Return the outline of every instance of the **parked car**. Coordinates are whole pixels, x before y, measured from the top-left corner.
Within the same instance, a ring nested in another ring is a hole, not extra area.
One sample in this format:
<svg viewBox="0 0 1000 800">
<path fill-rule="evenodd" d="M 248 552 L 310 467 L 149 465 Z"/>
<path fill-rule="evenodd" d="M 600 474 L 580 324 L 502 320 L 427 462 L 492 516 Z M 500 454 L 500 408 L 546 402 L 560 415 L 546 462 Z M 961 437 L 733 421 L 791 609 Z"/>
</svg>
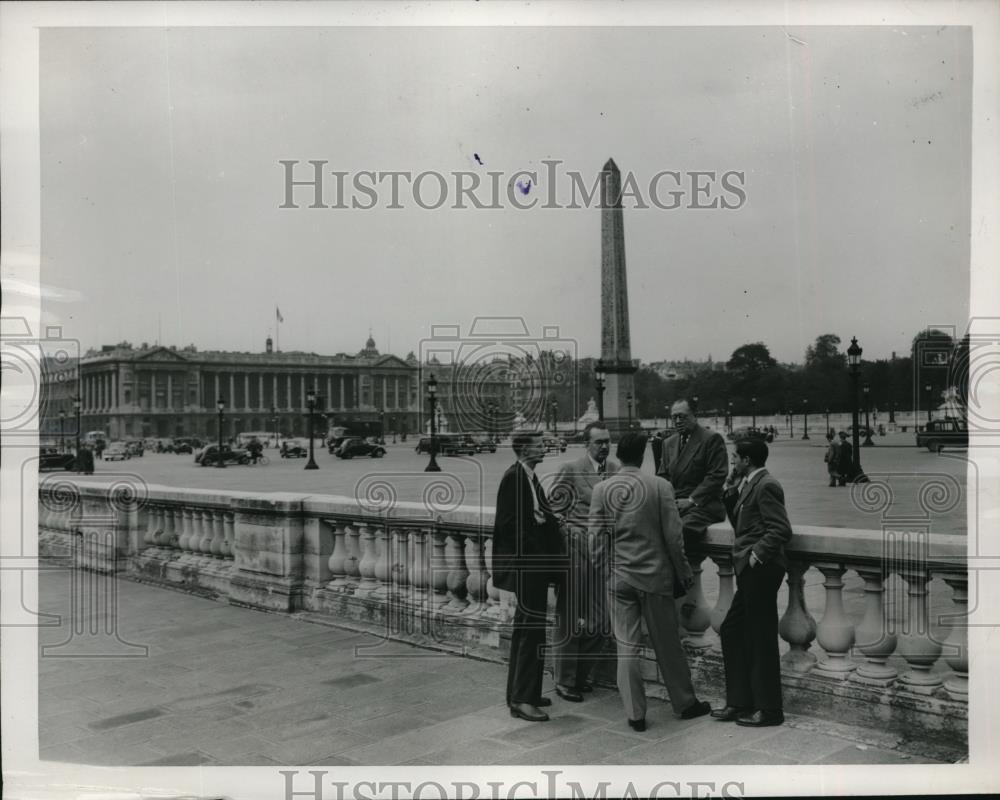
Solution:
<svg viewBox="0 0 1000 800">
<path fill-rule="evenodd" d="M 473 455 L 477 452 L 476 446 L 471 441 L 466 441 L 466 435 L 462 434 L 444 433 L 446 434 L 434 434 L 437 441 L 437 454 L 450 456 L 466 454 Z M 427 436 L 420 439 L 415 449 L 419 453 L 431 453 L 431 437 Z"/>
<path fill-rule="evenodd" d="M 117 441 L 111 443 L 103 450 L 102 457 L 104 461 L 125 460 L 132 458 L 126 443 Z"/>
<path fill-rule="evenodd" d="M 336 454 L 337 450 L 346 439 L 355 438 L 348 435 L 339 435 L 335 436 L 331 436 L 327 441 L 327 446 L 329 454 Z"/>
<path fill-rule="evenodd" d="M 486 452 L 495 453 L 497 449 L 496 443 L 494 442 L 492 437 L 486 434 L 474 434 L 470 435 L 466 435 L 466 439 L 471 442 L 477 453 Z"/>
<path fill-rule="evenodd" d="M 144 445 L 142 441 L 138 440 L 126 440 L 124 443 L 130 457 L 131 456 L 142 457 L 144 453 Z"/>
<path fill-rule="evenodd" d="M 304 458 L 308 456 L 309 444 L 307 439 L 294 438 L 285 440 L 282 443 L 279 453 L 282 458 Z"/>
<path fill-rule="evenodd" d="M 546 453 L 551 452 L 565 452 L 567 446 L 565 440 L 559 437 L 545 435 L 543 439 L 544 450 Z"/>
<path fill-rule="evenodd" d="M 74 469 L 75 457 L 73 453 L 60 453 L 57 448 L 47 447 L 40 448 L 39 472 L 60 471 L 70 471 Z"/>
<path fill-rule="evenodd" d="M 767 442 L 768 443 L 772 442 L 774 437 L 772 433 L 758 428 L 747 427 L 736 429 L 727 436 L 731 441 L 737 441 L 743 439 L 754 439 Z"/>
<path fill-rule="evenodd" d="M 916 433 L 916 442 L 918 447 L 925 447 L 932 452 L 939 452 L 945 447 L 968 447 L 968 428 L 966 420 L 952 419 L 934 420 L 927 422 L 923 430 Z"/>
<path fill-rule="evenodd" d="M 201 466 L 213 466 L 221 460 L 225 463 L 250 464 L 250 457 L 248 451 L 241 448 L 232 448 L 224 443 L 220 452 L 219 445 L 209 445 L 200 450 L 195 457 L 195 462 Z"/>
<path fill-rule="evenodd" d="M 358 456 L 369 456 L 373 458 L 380 458 L 384 456 L 386 452 L 385 448 L 375 442 L 357 437 L 351 437 L 344 440 L 335 453 L 339 458 L 348 459 Z"/>
</svg>

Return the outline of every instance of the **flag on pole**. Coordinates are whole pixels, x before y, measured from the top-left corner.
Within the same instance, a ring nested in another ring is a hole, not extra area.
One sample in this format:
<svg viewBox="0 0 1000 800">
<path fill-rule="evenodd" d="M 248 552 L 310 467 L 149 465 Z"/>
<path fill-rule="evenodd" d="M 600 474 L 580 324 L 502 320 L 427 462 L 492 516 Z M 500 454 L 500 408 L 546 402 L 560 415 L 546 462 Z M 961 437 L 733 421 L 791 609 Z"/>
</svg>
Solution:
<svg viewBox="0 0 1000 800">
<path fill-rule="evenodd" d="M 276 306 L 276 318 L 279 323 L 284 321 L 283 316 L 281 315 L 279 307 Z"/>
</svg>

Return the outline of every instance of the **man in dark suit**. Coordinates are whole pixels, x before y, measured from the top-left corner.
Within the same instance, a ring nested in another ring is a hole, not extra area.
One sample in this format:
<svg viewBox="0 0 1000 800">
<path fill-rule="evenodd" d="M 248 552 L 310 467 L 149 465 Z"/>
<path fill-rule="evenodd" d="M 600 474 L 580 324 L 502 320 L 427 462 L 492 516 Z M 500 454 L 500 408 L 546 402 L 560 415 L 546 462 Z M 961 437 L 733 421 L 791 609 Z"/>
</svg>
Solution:
<svg viewBox="0 0 1000 800">
<path fill-rule="evenodd" d="M 838 435 L 840 440 L 839 451 L 839 465 L 838 478 L 839 486 L 845 486 L 854 476 L 853 447 L 846 431 L 841 430 Z"/>
<path fill-rule="evenodd" d="M 514 435 L 512 443 L 517 460 L 502 476 L 497 497 L 493 538 L 492 575 L 495 587 L 515 593 L 517 603 L 513 622 L 508 669 L 507 700 L 511 715 L 530 721 L 544 721 L 550 718 L 540 708 L 551 704 L 551 699 L 542 697 L 542 685 L 548 589 L 550 583 L 559 581 L 566 570 L 562 535 L 557 517 L 553 514 L 534 469 L 544 459 L 544 447 L 541 434 L 519 434 Z"/>
<path fill-rule="evenodd" d="M 692 402 L 682 397 L 671 406 L 671 417 L 676 432 L 664 442 L 661 462 L 657 473 L 670 482 L 674 491 L 683 526 L 685 545 L 688 549 L 703 540 L 708 526 L 724 520 L 726 515 L 722 499 L 722 492 L 728 469 L 728 458 L 725 442 L 720 434 L 706 430 L 698 424 Z"/>
<path fill-rule="evenodd" d="M 682 527 L 671 484 L 641 471 L 647 442 L 645 433 L 626 432 L 619 441 L 617 455 L 622 464 L 621 471 L 594 487 L 590 511 L 590 527 L 596 564 L 608 573 L 612 625 L 618 649 L 618 685 L 630 726 L 637 731 L 645 730 L 646 699 L 641 664 L 643 620 L 674 710 L 685 720 L 710 713 L 710 705 L 696 697 L 685 650 L 680 640 L 674 594 L 675 580 L 683 592 L 693 584 L 693 573 L 683 551 Z"/>
<path fill-rule="evenodd" d="M 605 647 L 607 614 L 604 582 L 592 567 L 588 537 L 588 519 L 593 489 L 608 476 L 618 472 L 618 464 L 608 458 L 611 444 L 610 432 L 602 421 L 589 424 L 585 430 L 586 453 L 578 459 L 561 464 L 547 493 L 554 512 L 567 518 L 563 529 L 569 562 L 566 580 L 559 584 L 557 596 L 557 641 L 553 642 L 554 667 L 557 694 L 565 700 L 580 703 L 583 699 L 582 693 L 592 691 L 590 676 Z"/>
<path fill-rule="evenodd" d="M 743 440 L 737 443 L 730 483 L 735 484 L 724 494 L 727 512 L 735 533 L 733 556 L 737 590 L 720 630 L 726 679 L 726 706 L 711 713 L 720 721 L 735 721 L 740 725 L 755 727 L 780 725 L 783 721 L 776 596 L 787 568 L 784 546 L 792 537 L 781 484 L 764 469 L 769 451 L 765 442 L 757 440 Z"/>
</svg>

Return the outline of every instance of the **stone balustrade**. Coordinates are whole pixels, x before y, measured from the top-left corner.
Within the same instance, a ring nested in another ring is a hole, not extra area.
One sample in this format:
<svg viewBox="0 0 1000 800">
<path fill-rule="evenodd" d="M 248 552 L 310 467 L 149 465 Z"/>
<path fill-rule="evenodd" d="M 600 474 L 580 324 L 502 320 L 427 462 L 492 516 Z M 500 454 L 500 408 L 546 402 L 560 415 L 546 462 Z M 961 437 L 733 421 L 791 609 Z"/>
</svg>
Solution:
<svg viewBox="0 0 1000 800">
<path fill-rule="evenodd" d="M 104 544 L 85 550 L 84 568 L 123 572 L 128 576 L 208 594 L 230 602 L 275 611 L 312 613 L 419 644 L 501 658 L 508 642 L 513 597 L 493 587 L 491 576 L 493 510 L 459 506 L 441 513 L 428 513 L 426 505 L 391 501 L 389 507 L 370 507 L 351 498 L 283 493 L 257 495 L 152 486 L 130 491 L 101 481 L 63 478 L 39 481 L 40 555 L 66 555 L 70 538 L 103 530 Z M 923 530 L 877 531 L 798 526 L 787 552 L 791 563 L 779 603 L 783 674 L 787 705 L 912 734 L 915 725 L 927 735 L 966 738 L 968 689 L 966 540 L 962 537 L 935 535 Z M 731 528 L 725 523 L 712 526 L 702 547 L 687 555 L 697 582 L 681 606 L 681 619 L 696 681 L 714 685 L 716 697 L 721 694 L 721 660 L 717 633 L 735 592 Z M 845 603 L 845 577 L 863 582 L 859 603 Z M 806 577 L 822 574 L 822 599 L 805 592 Z M 948 588 L 951 598 L 931 597 L 931 585 Z"/>
</svg>

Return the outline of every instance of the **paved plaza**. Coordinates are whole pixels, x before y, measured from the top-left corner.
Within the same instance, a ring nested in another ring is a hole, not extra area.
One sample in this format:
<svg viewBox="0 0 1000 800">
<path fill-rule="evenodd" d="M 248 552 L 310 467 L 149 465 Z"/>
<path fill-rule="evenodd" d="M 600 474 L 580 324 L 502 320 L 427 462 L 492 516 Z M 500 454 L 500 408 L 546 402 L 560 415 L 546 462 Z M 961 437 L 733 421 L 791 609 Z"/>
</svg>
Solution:
<svg viewBox="0 0 1000 800">
<path fill-rule="evenodd" d="M 275 449 L 265 450 L 271 462 L 265 466 L 231 466 L 224 469 L 198 467 L 190 455 L 146 453 L 142 458 L 110 462 L 96 461 L 95 473 L 136 474 L 150 483 L 176 487 L 263 492 L 283 491 L 363 497 L 373 484 L 389 481 L 398 500 L 420 502 L 429 483 L 443 480 L 455 490 L 455 503 L 493 506 L 501 475 L 514 459 L 509 442 L 502 443 L 496 453 L 438 459 L 445 477 L 423 472 L 429 457 L 415 452 L 416 436 L 407 443 L 387 443 L 388 454 L 382 459 L 361 458 L 344 461 L 329 454 L 323 447 L 316 447 L 317 471 L 305 471 L 303 459 L 280 459 Z M 920 516 L 921 489 L 933 481 L 943 487 L 947 500 L 928 517 L 933 533 L 966 535 L 967 530 L 965 500 L 967 451 L 959 449 L 936 454 L 915 447 L 912 433 L 876 437 L 876 446 L 862 449 L 862 466 L 875 479 L 887 481 L 893 493 L 890 507 L 879 510 L 864 510 L 862 503 L 852 501 L 851 487 L 830 488 L 823 458 L 826 440 L 819 436 L 808 440 L 780 438 L 770 446 L 769 471 L 782 482 L 792 525 L 815 525 L 881 530 L 888 517 Z M 538 469 L 540 477 L 553 473 L 561 462 L 581 456 L 581 446 L 570 446 L 565 453 L 549 453 Z M 643 469 L 653 471 L 653 457 L 648 451 Z M 869 502 L 878 505 L 880 495 L 873 494 Z"/>
<path fill-rule="evenodd" d="M 505 666 L 382 641 L 378 637 L 293 616 L 268 614 L 118 578 L 117 635 L 127 643 L 149 648 L 146 657 L 98 659 L 113 643 L 74 615 L 69 571 L 42 572 L 39 610 L 60 616 L 60 626 L 39 628 L 39 646 L 59 645 L 39 659 L 39 749 L 42 760 L 105 765 L 222 765 L 535 764 L 923 764 L 948 762 L 960 756 L 874 729 L 863 729 L 796 715 L 791 707 L 784 727 L 751 730 L 705 719 L 677 721 L 666 703 L 651 700 L 648 731 L 639 735 L 628 728 L 617 691 L 599 688 L 580 705 L 555 698 L 551 679 L 545 678 L 546 695 L 554 698 L 550 722 L 538 724 L 511 719 L 504 704 Z M 720 687 L 701 686 L 700 694 L 718 705 Z M 70 648 L 80 657 L 62 658 Z"/>
</svg>

